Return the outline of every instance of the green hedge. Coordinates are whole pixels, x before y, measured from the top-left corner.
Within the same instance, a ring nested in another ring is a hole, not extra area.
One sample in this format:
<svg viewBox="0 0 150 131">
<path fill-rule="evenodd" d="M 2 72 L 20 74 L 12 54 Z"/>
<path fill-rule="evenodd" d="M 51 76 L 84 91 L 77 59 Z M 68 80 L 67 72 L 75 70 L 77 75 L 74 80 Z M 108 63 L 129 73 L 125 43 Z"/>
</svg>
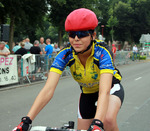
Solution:
<svg viewBox="0 0 150 131">
<path fill-rule="evenodd" d="M 146 60 L 146 56 L 145 55 L 141 56 L 141 54 L 139 58 L 141 60 Z"/>
<path fill-rule="evenodd" d="M 146 60 L 146 55 L 143 55 L 137 54 L 137 59 L 142 60 Z M 130 54 L 130 59 L 132 60 L 133 53 Z M 134 59 L 136 59 L 136 55 L 135 54 Z"/>
</svg>

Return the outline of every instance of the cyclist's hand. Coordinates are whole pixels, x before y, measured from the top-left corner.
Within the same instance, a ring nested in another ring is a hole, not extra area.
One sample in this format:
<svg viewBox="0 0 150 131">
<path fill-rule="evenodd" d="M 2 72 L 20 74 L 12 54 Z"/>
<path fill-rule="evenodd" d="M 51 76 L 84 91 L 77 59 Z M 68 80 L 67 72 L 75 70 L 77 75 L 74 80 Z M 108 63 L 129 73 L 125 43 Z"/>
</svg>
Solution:
<svg viewBox="0 0 150 131">
<path fill-rule="evenodd" d="M 88 130 L 86 131 L 95 131 L 95 130 L 99 131 L 103 131 L 103 124 L 100 120 L 96 119 L 94 119 L 91 124 Z"/>
<path fill-rule="evenodd" d="M 30 129 L 32 121 L 29 117 L 23 117 L 20 124 L 11 131 L 28 131 Z"/>
</svg>

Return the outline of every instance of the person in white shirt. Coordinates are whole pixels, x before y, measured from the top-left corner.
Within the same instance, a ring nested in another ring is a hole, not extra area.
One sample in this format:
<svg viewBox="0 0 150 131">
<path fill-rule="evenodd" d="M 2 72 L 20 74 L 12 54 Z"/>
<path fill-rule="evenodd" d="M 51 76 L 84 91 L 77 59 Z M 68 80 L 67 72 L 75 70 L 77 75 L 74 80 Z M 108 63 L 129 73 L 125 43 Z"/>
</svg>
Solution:
<svg viewBox="0 0 150 131">
<path fill-rule="evenodd" d="M 25 44 L 24 48 L 29 52 L 30 48 L 33 46 L 30 42 L 30 39 L 28 38 L 25 39 Z"/>
<path fill-rule="evenodd" d="M 5 43 L 6 42 L 2 41 L 0 43 L 0 55 L 5 56 L 7 57 L 10 53 L 9 49 L 6 47 L 5 48 Z"/>
<path fill-rule="evenodd" d="M 53 53 L 58 53 L 60 50 L 60 48 L 59 48 L 57 43 L 54 44 Z"/>
<path fill-rule="evenodd" d="M 40 38 L 40 42 L 39 46 L 43 54 L 44 54 L 44 52 L 46 45 L 44 42 L 44 37 L 42 37 Z"/>
<path fill-rule="evenodd" d="M 134 45 L 133 48 L 133 52 L 132 61 L 134 61 L 134 60 L 135 55 L 137 60 L 137 55 L 138 49 L 136 45 Z"/>
</svg>

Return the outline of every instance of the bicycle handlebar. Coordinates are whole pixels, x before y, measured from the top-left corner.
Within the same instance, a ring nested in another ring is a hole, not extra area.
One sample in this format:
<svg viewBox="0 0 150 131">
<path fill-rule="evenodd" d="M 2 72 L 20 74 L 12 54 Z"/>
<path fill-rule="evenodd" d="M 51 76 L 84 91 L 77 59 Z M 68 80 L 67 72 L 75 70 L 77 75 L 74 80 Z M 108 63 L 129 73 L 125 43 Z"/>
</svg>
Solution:
<svg viewBox="0 0 150 131">
<path fill-rule="evenodd" d="M 74 129 L 74 121 L 69 121 L 68 123 L 64 124 L 64 126 L 59 128 L 55 127 L 51 127 L 41 126 L 34 126 L 29 130 L 32 131 L 88 131 L 86 130 L 80 130 Z"/>
<path fill-rule="evenodd" d="M 85 131 L 87 130 L 83 130 L 71 129 L 67 129 L 60 128 L 56 128 L 52 127 L 54 128 L 51 127 L 39 126 L 38 126 L 33 126 L 30 131 Z"/>
</svg>

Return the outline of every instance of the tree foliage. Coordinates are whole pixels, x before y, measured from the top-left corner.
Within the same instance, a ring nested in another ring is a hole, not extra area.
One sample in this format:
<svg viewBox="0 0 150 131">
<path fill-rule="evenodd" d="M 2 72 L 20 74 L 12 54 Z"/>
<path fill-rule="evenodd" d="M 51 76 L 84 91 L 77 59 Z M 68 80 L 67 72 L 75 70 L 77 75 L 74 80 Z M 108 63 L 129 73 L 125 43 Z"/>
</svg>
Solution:
<svg viewBox="0 0 150 131">
<path fill-rule="evenodd" d="M 139 37 L 140 39 L 141 34 L 145 34 L 150 32 L 150 24 L 149 26 L 150 14 L 149 7 L 150 1 L 148 0 L 130 0 L 125 3 L 126 2 L 117 2 L 119 3 L 115 5 L 114 9 L 115 15 L 119 21 L 119 24 L 116 29 L 116 39 L 123 41 L 128 40 L 130 42 L 139 42 Z"/>
<path fill-rule="evenodd" d="M 15 37 L 19 37 L 19 35 L 26 34 L 26 36 L 31 38 L 35 39 L 35 31 L 38 26 L 42 25 L 43 17 L 47 11 L 47 8 L 46 1 L 42 0 L 31 1 L 29 0 L 19 1 L 21 0 L 1 0 L 1 4 L 2 3 L 4 7 L 0 8 L 0 11 L 1 9 L 3 13 L 0 15 L 1 17 L 1 24 L 7 21 L 6 20 L 8 17 L 10 20 L 10 34 L 9 41 L 10 47 L 12 50 L 12 45 L 14 36 L 14 32 L 16 31 L 15 35 L 16 34 L 17 36 Z M 15 28 L 15 31 L 14 30 Z"/>
<path fill-rule="evenodd" d="M 150 0 L 78 0 L 74 1 L 70 0 L 32 0 L 34 1 L 28 0 L 1 0 L 0 5 L 0 24 L 10 24 L 10 36 L 9 43 L 11 44 L 13 40 L 19 41 L 26 37 L 30 38 L 32 42 L 42 36 L 45 38 L 50 38 L 54 41 L 59 41 L 59 45 L 63 43 L 64 40 L 66 40 L 67 36 L 65 32 L 64 27 L 65 20 L 68 14 L 72 11 L 78 8 L 87 8 L 92 10 L 96 13 L 99 23 L 97 29 L 98 34 L 102 33 L 101 25 L 104 25 L 104 36 L 107 42 L 112 39 L 121 41 L 138 42 L 140 38 L 141 34 L 145 34 L 150 33 L 150 9 L 149 11 Z"/>
<path fill-rule="evenodd" d="M 110 32 L 111 38 L 112 36 L 112 41 L 114 41 L 114 26 L 115 28 L 118 24 L 118 21 L 116 17 L 112 17 L 114 16 L 112 14 L 107 22 L 107 26 L 111 28 Z"/>
</svg>

